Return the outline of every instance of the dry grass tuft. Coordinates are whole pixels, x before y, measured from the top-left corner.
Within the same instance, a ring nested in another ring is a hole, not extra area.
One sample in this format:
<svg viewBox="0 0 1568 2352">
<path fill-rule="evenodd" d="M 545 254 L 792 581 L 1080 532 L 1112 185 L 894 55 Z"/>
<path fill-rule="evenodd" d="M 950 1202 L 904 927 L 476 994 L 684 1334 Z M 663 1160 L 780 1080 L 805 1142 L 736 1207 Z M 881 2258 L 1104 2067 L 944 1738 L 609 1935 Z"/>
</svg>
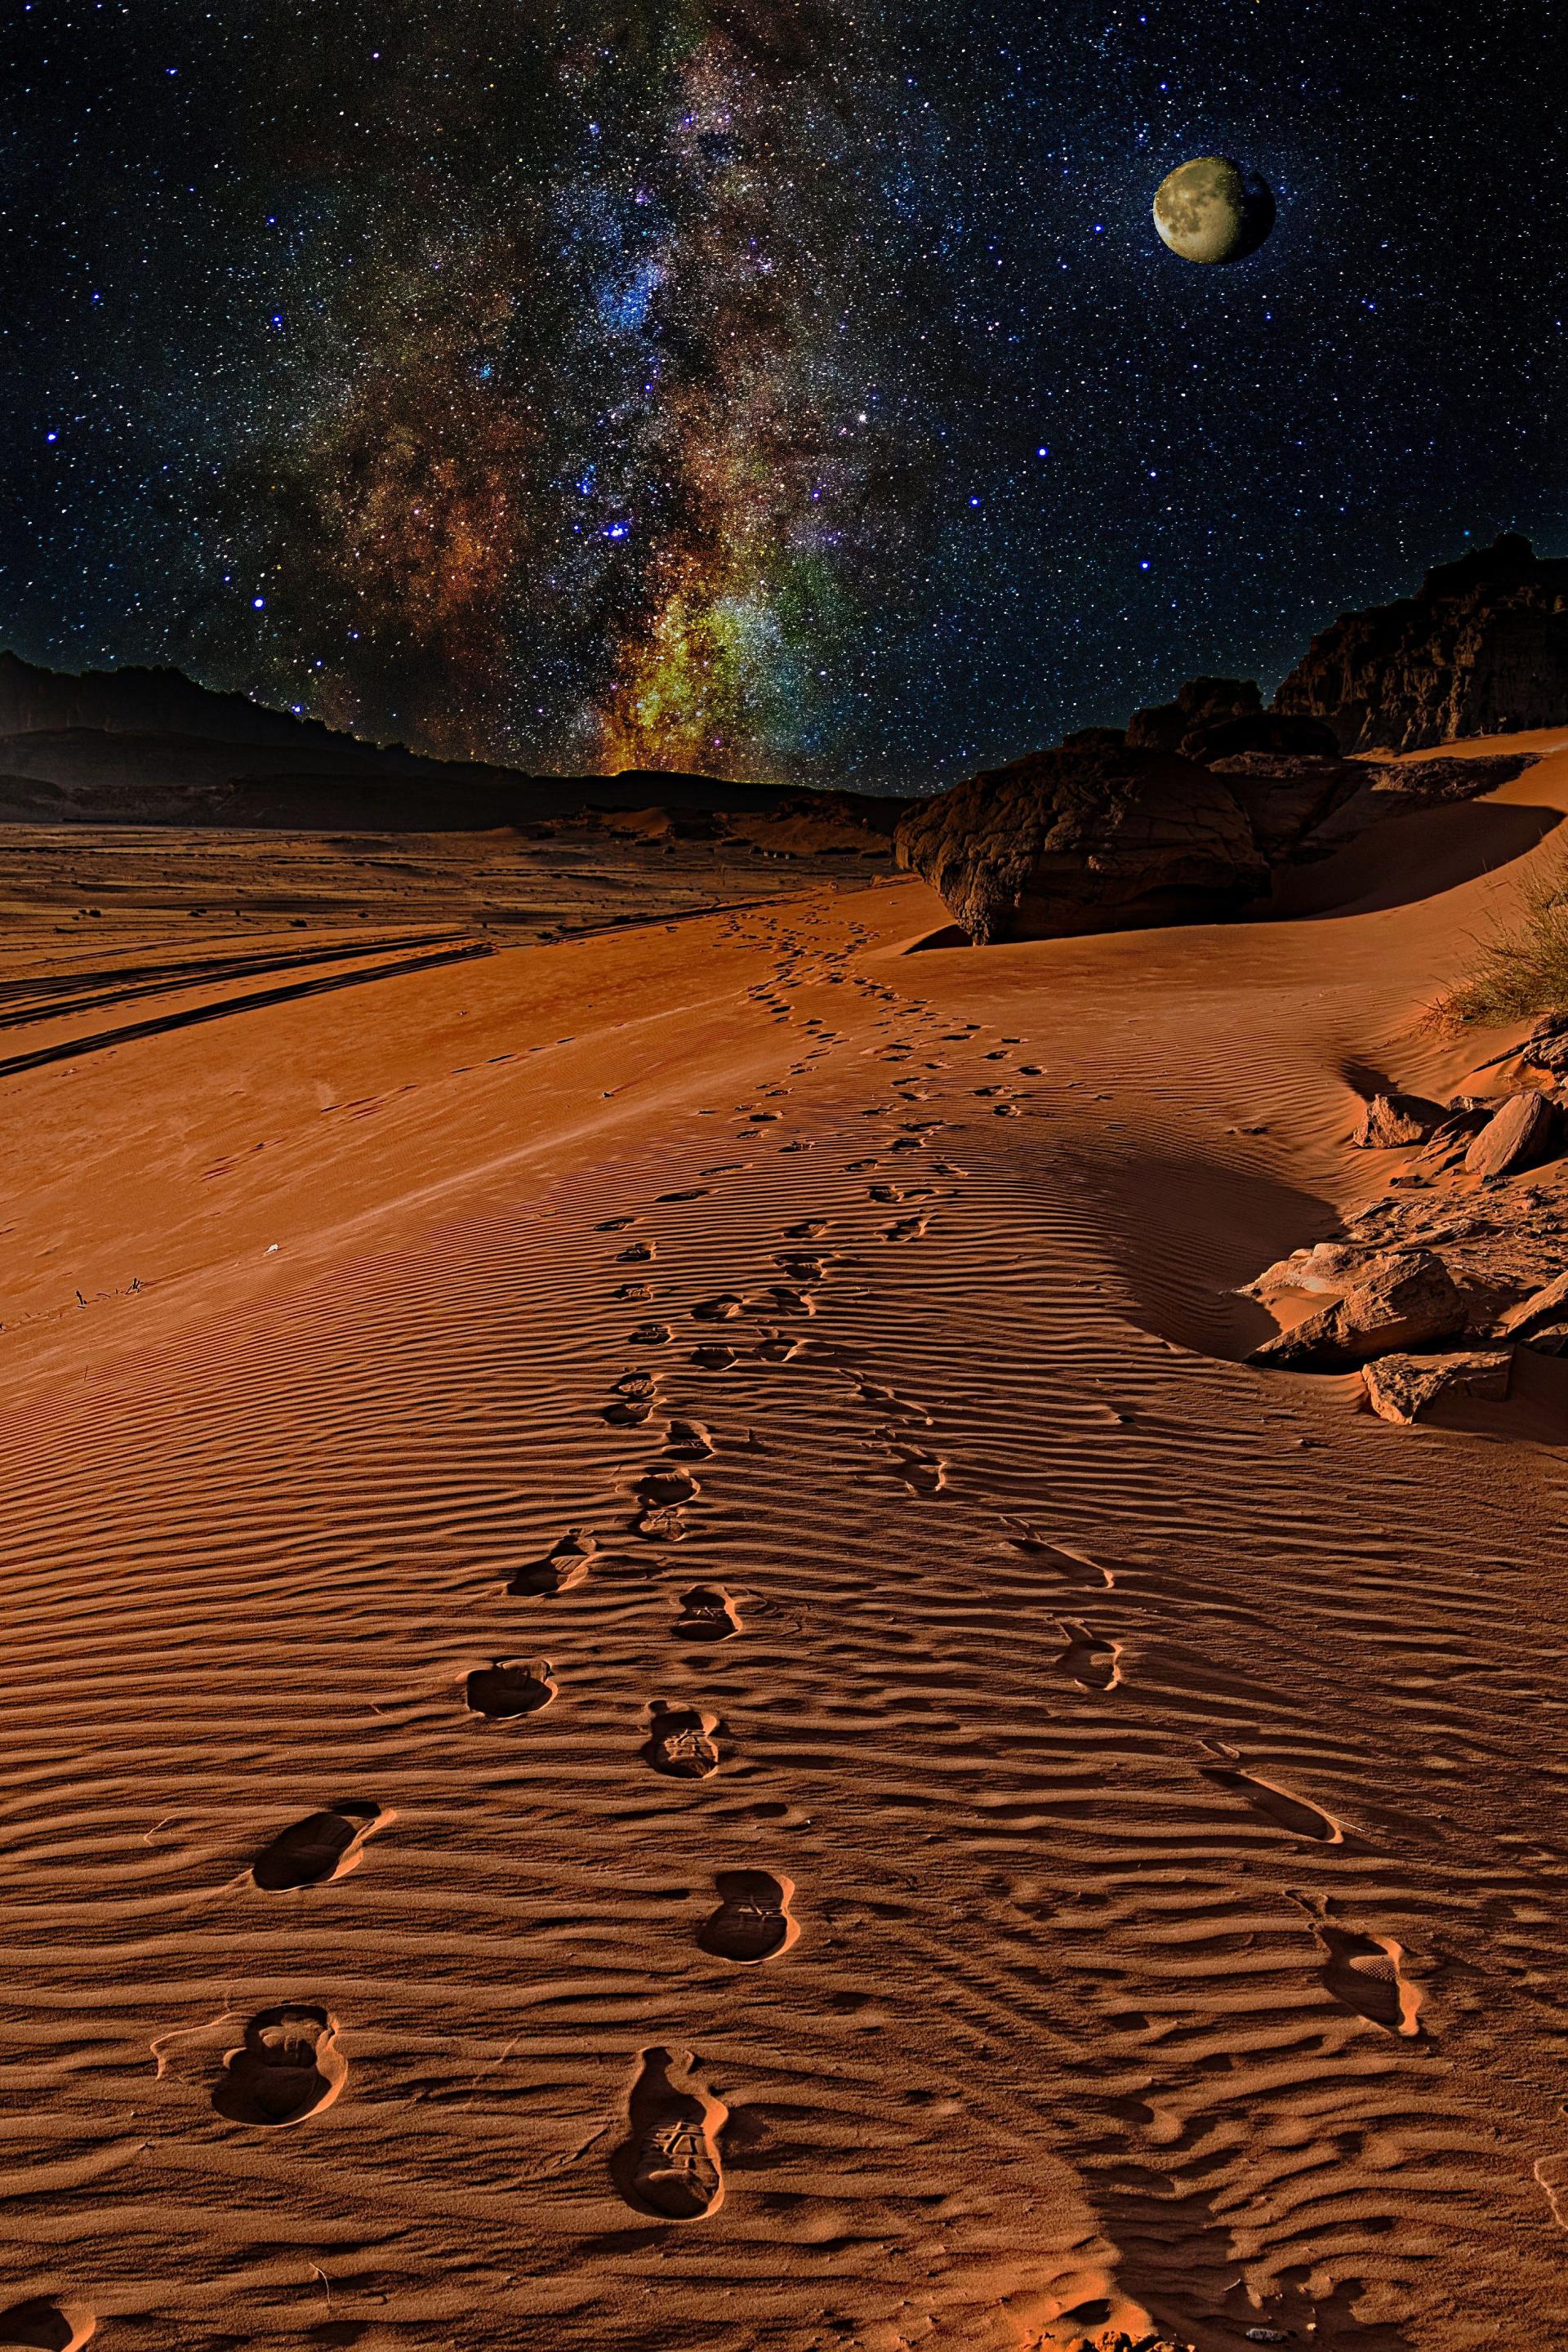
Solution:
<svg viewBox="0 0 1568 2352">
<path fill-rule="evenodd" d="M 1523 1018 L 1568 1013 L 1568 850 L 1561 850 L 1554 860 L 1523 881 L 1521 911 L 1510 926 L 1498 925 L 1491 938 L 1479 942 L 1468 972 L 1434 1004 L 1428 1017 L 1430 1026 L 1447 1034 L 1471 1026 L 1500 1026 Z"/>
</svg>

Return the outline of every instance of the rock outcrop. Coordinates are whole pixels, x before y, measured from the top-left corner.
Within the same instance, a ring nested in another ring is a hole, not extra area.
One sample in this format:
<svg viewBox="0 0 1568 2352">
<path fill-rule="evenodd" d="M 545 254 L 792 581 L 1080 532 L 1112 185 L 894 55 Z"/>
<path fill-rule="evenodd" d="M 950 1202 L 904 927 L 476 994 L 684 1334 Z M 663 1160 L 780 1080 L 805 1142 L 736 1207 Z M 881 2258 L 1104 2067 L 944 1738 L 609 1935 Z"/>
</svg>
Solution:
<svg viewBox="0 0 1568 2352">
<path fill-rule="evenodd" d="M 1259 871 L 1328 857 L 1384 820 L 1497 791 L 1532 762 L 1531 752 L 1384 763 L 1348 754 L 1376 747 L 1405 751 L 1470 735 L 1568 722 L 1568 562 L 1538 562 L 1527 541 L 1505 536 L 1496 546 L 1430 572 L 1415 598 L 1339 621 L 1318 639 L 1266 710 L 1256 681 L 1204 675 L 1184 683 L 1172 702 L 1134 711 L 1124 731 L 1099 725 L 1076 731 L 1061 746 L 973 779 L 909 813 L 899 828 L 899 860 L 932 883 L 973 940 L 1212 918 L 1261 896 Z M 1201 777 L 1222 778 L 1243 827 Z"/>
<path fill-rule="evenodd" d="M 1507 532 L 1491 546 L 1430 571 L 1415 596 L 1341 618 L 1313 639 L 1310 651 L 1281 684 L 1272 702 L 1276 713 L 1323 721 L 1342 751 L 1410 751 L 1465 738 L 1568 724 L 1568 560 L 1538 560 L 1528 539 Z"/>
<path fill-rule="evenodd" d="M 1153 751 L 1100 746 L 1042 752 L 969 780 L 905 814 L 895 835 L 898 861 L 931 883 L 974 942 L 1203 919 L 1236 911 L 1268 887 L 1268 873 L 1243 810 L 1223 779 L 1189 761 Z"/>
</svg>

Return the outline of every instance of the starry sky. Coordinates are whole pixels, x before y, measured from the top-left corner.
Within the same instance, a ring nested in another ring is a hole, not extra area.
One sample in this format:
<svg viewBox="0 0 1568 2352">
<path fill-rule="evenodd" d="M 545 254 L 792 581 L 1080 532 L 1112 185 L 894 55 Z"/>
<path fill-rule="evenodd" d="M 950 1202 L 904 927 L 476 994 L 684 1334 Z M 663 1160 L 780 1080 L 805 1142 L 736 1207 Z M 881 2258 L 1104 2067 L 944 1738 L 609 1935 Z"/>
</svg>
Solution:
<svg viewBox="0 0 1568 2352">
<path fill-rule="evenodd" d="M 1163 697 L 1197 669 L 1277 677 L 1335 612 L 1399 593 L 1431 563 L 1510 526 L 1568 550 L 1568 293 L 1557 35 L 1539 0 L 1149 0 L 1144 7 L 1014 0 L 20 0 L 7 12 L 0 330 L 0 644 L 59 667 L 160 662 L 384 740 L 562 772 L 663 765 L 752 778 L 901 787 L 955 778 Z M 1262 251 L 1229 268 L 1194 268 L 1160 246 L 1149 213 L 1159 179 L 1185 156 L 1222 152 L 1260 169 L 1279 194 L 1279 226 Z"/>
</svg>

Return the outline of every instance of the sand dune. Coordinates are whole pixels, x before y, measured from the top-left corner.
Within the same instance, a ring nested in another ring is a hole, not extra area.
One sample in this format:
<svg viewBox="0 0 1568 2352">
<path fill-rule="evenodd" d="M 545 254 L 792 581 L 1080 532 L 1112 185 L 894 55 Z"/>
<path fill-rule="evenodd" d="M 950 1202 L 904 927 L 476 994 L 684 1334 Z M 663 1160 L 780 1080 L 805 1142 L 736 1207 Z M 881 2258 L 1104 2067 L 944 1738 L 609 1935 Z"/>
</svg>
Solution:
<svg viewBox="0 0 1568 2352">
<path fill-rule="evenodd" d="M 1300 920 L 967 950 L 924 946 L 946 914 L 918 883 L 794 899 L 455 964 L 437 944 L 362 949 L 360 984 L 267 1001 L 12 1070 L 4 1332 L 10 1752 L 4 1819 L 9 2247 L 1 2273 L 22 2343 L 321 2345 L 977 2352 L 1280 2340 L 1387 2352 L 1555 2344 L 1564 2328 L 1563 1840 L 1559 1806 L 1566 1366 L 1536 1360 L 1518 1402 L 1398 1432 L 1356 1407 L 1357 1381 L 1261 1374 L 1238 1361 L 1266 1320 L 1235 1288 L 1386 1180 L 1347 1145 L 1359 1069 L 1452 1088 L 1472 1051 L 1416 1038 L 1415 1018 L 1568 803 L 1567 753 L 1474 809 L 1438 810 L 1367 836 Z M 14 1055 L 132 1016 L 78 996 L 16 1033 Z M 265 992 L 240 969 L 158 993 L 163 1010 Z"/>
</svg>

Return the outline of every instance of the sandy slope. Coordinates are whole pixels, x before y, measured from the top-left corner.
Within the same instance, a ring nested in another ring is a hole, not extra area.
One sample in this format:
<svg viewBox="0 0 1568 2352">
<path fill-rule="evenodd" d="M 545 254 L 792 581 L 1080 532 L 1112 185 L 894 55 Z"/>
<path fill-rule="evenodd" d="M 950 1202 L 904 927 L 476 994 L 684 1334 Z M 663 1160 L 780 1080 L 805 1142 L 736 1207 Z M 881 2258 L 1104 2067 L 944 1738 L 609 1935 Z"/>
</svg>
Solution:
<svg viewBox="0 0 1568 2352">
<path fill-rule="evenodd" d="M 1318 879 L 1315 919 L 968 951 L 911 950 L 942 910 L 912 883 L 382 978 L 8 1077 L 4 1564 L 11 1769 L 3 1809 L 7 2290 L 57 2297 L 114 2347 L 328 2345 L 999 2352 L 1155 2326 L 1215 2352 L 1255 2328 L 1374 2352 L 1556 2345 L 1567 2327 L 1563 2081 L 1564 1367 L 1532 1367 L 1518 1403 L 1402 1433 L 1352 1410 L 1351 1383 L 1264 1378 L 1234 1362 L 1261 1325 L 1228 1291 L 1382 1180 L 1346 1146 L 1353 1071 L 1453 1082 L 1464 1056 L 1411 1044 L 1410 1022 L 1568 792 L 1566 755 L 1481 808 L 1415 819 Z M 561 1591 L 538 1566 L 574 1528 L 598 1539 Z M 300 1842 L 274 1839 L 333 1803 L 351 1809 Z"/>
</svg>

